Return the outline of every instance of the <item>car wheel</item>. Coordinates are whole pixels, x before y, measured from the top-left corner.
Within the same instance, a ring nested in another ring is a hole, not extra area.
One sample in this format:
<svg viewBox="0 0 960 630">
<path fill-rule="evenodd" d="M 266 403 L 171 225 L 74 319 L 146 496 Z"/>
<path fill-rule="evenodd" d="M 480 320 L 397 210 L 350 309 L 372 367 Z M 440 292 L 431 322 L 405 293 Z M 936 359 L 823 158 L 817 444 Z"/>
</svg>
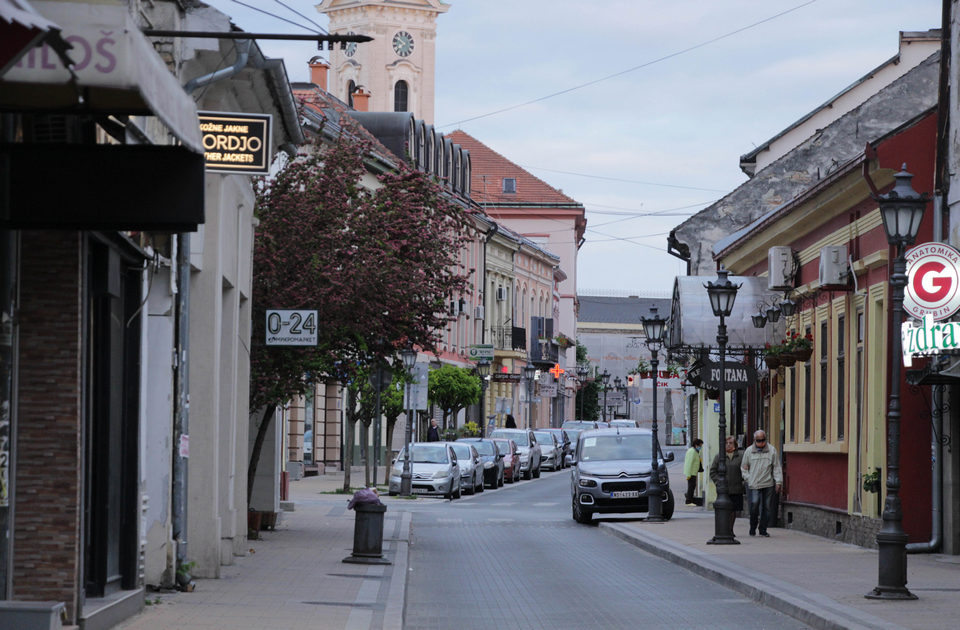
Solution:
<svg viewBox="0 0 960 630">
<path fill-rule="evenodd" d="M 467 494 L 470 495 L 474 494 L 476 490 L 475 486 L 472 479 L 471 479 L 470 483 L 466 491 Z M 462 487 L 462 482 L 461 484 L 461 489 Z"/>
<path fill-rule="evenodd" d="M 589 511 L 584 509 L 577 500 L 577 498 L 574 494 L 572 501 L 572 512 L 573 518 L 577 523 L 584 524 L 592 524 L 592 513 Z"/>
<path fill-rule="evenodd" d="M 459 483 L 457 486 L 455 492 L 453 496 L 454 499 L 460 499 L 462 496 L 462 489 Z"/>
<path fill-rule="evenodd" d="M 479 480 L 479 485 L 477 489 L 477 491 L 481 493 L 485 491 L 485 486 L 483 476 L 481 476 Z"/>
<path fill-rule="evenodd" d="M 541 472 L 541 466 L 538 465 L 537 469 L 536 470 L 533 474 L 533 477 L 536 478 L 540 478 Z"/>
<path fill-rule="evenodd" d="M 670 520 L 673 516 L 675 505 L 674 495 L 671 489 L 667 489 L 666 494 L 667 495 L 662 505 L 662 516 L 664 520 Z"/>
<path fill-rule="evenodd" d="M 521 474 L 522 479 L 529 480 L 533 478 L 532 468 L 531 468 Z"/>
<path fill-rule="evenodd" d="M 496 487 L 499 488 L 499 487 L 503 487 L 504 483 L 504 476 L 502 472 L 498 477 L 497 483 Z"/>
<path fill-rule="evenodd" d="M 388 494 L 390 496 L 397 496 L 398 494 L 398 492 L 393 491 L 389 491 Z"/>
</svg>

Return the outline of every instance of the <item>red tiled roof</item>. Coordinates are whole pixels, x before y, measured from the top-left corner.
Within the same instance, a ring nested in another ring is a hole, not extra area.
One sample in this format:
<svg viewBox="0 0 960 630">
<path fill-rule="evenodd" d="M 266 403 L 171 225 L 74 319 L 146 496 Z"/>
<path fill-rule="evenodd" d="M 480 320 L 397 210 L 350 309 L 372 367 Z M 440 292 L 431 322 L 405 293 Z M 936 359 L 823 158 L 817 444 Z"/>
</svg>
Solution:
<svg viewBox="0 0 960 630">
<path fill-rule="evenodd" d="M 471 163 L 471 198 L 481 204 L 497 205 L 501 203 L 514 204 L 520 203 L 541 204 L 569 204 L 582 207 L 580 203 L 536 177 L 463 131 L 457 130 L 445 136 L 469 151 Z M 503 193 L 503 178 L 514 178 L 516 182 L 516 193 Z"/>
</svg>

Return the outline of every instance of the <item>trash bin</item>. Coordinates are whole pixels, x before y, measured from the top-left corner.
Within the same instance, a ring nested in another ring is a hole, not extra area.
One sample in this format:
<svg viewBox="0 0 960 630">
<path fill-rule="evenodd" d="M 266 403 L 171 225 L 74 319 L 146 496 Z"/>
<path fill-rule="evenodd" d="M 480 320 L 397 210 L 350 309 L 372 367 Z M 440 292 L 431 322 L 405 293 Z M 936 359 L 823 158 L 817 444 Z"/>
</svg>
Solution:
<svg viewBox="0 0 960 630">
<path fill-rule="evenodd" d="M 382 548 L 383 537 L 384 515 L 387 509 L 384 504 L 356 503 L 354 507 L 355 514 L 354 538 L 352 555 L 343 559 L 343 563 L 372 564 L 392 564 L 383 557 Z"/>
</svg>

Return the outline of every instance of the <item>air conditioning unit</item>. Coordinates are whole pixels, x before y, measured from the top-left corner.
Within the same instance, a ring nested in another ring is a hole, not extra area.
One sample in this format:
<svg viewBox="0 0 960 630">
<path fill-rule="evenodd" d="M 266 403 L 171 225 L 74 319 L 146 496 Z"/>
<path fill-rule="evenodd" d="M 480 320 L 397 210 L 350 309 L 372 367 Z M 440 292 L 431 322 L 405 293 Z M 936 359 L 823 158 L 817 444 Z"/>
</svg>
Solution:
<svg viewBox="0 0 960 630">
<path fill-rule="evenodd" d="M 485 314 L 484 310 L 484 306 L 480 305 L 479 305 L 475 307 L 475 319 L 482 320 L 484 319 Z"/>
<path fill-rule="evenodd" d="M 506 288 L 502 287 L 498 287 L 496 290 L 496 301 L 505 301 L 507 298 L 507 292 Z"/>
<path fill-rule="evenodd" d="M 845 245 L 832 245 L 823 247 L 820 252 L 819 267 L 819 281 L 821 288 L 828 287 L 845 287 L 848 283 L 848 274 L 847 249 Z"/>
<path fill-rule="evenodd" d="M 793 250 L 788 246 L 773 246 L 768 251 L 768 289 L 776 291 L 786 291 L 794 288 L 794 281 L 795 267 Z"/>
</svg>

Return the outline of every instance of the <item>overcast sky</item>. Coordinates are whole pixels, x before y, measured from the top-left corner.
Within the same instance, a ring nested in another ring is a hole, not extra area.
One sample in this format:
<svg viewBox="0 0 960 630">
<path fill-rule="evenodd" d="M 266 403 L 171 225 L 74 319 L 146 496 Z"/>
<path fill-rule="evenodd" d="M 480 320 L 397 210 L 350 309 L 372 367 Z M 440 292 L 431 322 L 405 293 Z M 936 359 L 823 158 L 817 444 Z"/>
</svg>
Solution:
<svg viewBox="0 0 960 630">
<path fill-rule="evenodd" d="M 666 236 L 673 227 L 744 182 L 738 159 L 897 53 L 899 32 L 940 28 L 940 0 L 449 0 L 450 10 L 438 18 L 436 96 L 436 123 L 445 133 L 460 128 L 583 204 L 587 208 L 588 231 L 579 255 L 578 290 L 667 296 L 684 265 L 666 252 Z M 305 31 L 293 24 L 254 11 L 233 0 L 206 0 L 248 31 L 294 33 Z M 247 4 L 316 30 L 300 13 L 325 28 L 328 20 L 316 12 L 317 0 L 244 0 Z M 266 55 L 284 58 L 291 81 L 308 81 L 307 60 L 316 54 L 315 44 L 260 41 Z"/>
</svg>

